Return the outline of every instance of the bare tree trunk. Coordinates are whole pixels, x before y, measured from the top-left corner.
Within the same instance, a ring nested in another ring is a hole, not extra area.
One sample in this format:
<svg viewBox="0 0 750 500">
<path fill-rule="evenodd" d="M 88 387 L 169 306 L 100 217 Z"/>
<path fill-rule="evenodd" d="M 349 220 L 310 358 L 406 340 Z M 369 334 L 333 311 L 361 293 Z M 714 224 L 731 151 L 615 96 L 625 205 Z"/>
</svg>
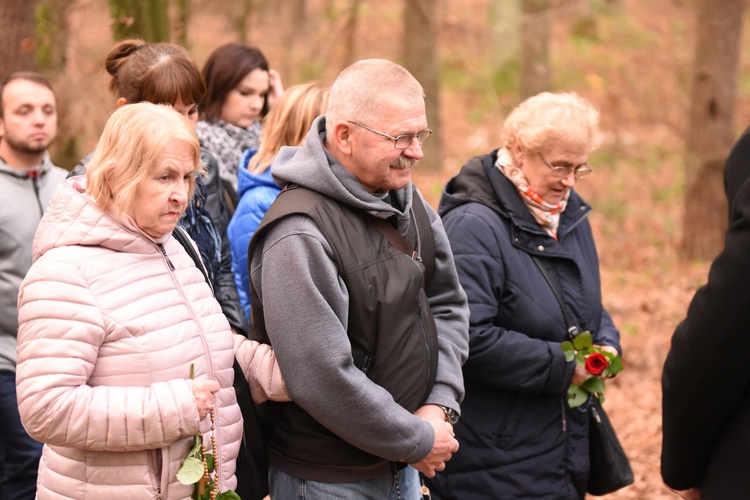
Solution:
<svg viewBox="0 0 750 500">
<path fill-rule="evenodd" d="M 549 90 L 550 84 L 549 53 L 549 45 L 551 26 L 550 0 L 521 0 L 522 12 L 521 43 L 521 61 L 520 94 L 522 99 L 535 95 L 543 91 Z"/>
<path fill-rule="evenodd" d="M 52 82 L 56 89 L 57 111 L 59 125 L 57 138 L 50 149 L 50 153 L 55 164 L 65 167 L 69 167 L 76 164 L 82 156 L 78 150 L 79 144 L 79 139 L 69 126 L 61 126 L 70 123 L 73 103 L 70 90 L 66 84 L 67 49 L 70 32 L 69 14 L 73 3 L 68 0 L 41 0 L 36 9 L 36 29 L 38 43 L 36 57 L 39 71 L 52 76 Z"/>
<path fill-rule="evenodd" d="M 345 49 L 343 67 L 347 67 L 351 64 L 355 62 L 357 43 L 357 32 L 359 17 L 359 13 L 361 4 L 361 0 L 351 0 L 349 6 L 348 14 L 345 28 L 344 29 L 344 37 L 346 41 L 344 45 Z"/>
<path fill-rule="evenodd" d="M 505 0 L 491 0 L 488 10 L 488 18 L 490 25 L 490 40 L 493 48 L 490 55 L 491 63 L 494 70 L 498 70 L 510 61 L 519 59 L 521 13 L 518 2 Z"/>
<path fill-rule="evenodd" d="M 34 14 L 37 0 L 17 1 L 0 0 L 0 79 L 13 72 L 23 70 L 37 70 L 35 56 L 37 43 L 36 38 Z"/>
<path fill-rule="evenodd" d="M 188 49 L 189 38 L 188 40 L 188 26 L 192 12 L 190 2 L 190 0 L 176 0 L 177 7 L 178 11 L 177 16 L 177 21 L 175 27 L 175 36 L 177 43 Z"/>
<path fill-rule="evenodd" d="M 291 19 L 291 23 L 288 23 L 284 35 L 285 42 L 284 43 L 285 54 L 280 63 L 282 78 L 287 78 L 299 69 L 294 56 L 296 51 L 297 44 L 300 39 L 307 41 L 306 31 L 307 27 L 307 4 L 306 0 L 294 0 L 293 2 L 289 2 L 282 6 L 279 3 L 279 8 L 277 14 L 281 14 L 279 17 L 283 19 Z M 285 12 L 283 8 L 288 8 L 293 9 L 291 13 Z M 277 70 L 279 65 L 277 62 Z"/>
<path fill-rule="evenodd" d="M 307 0 L 294 0 L 294 10 L 292 18 L 292 24 L 293 28 L 298 35 L 304 38 L 305 32 L 307 28 L 308 10 Z"/>
<path fill-rule="evenodd" d="M 110 14 L 113 20 L 113 38 L 117 41 L 129 38 L 141 38 L 148 42 L 166 42 L 170 40 L 168 10 L 167 0 L 109 0 Z"/>
<path fill-rule="evenodd" d="M 725 0 L 718 9 L 712 0 L 696 0 L 695 5 L 697 31 L 691 104 L 686 140 L 685 177 L 686 181 L 683 229 L 683 256 L 689 259 L 711 259 L 722 249 L 723 236 L 727 226 L 727 207 L 723 186 L 723 165 L 734 140 L 734 117 L 741 35 L 744 10 L 744 0 Z"/>
<path fill-rule="evenodd" d="M 405 66 L 422 85 L 425 91 L 425 99 L 427 119 L 429 125 L 433 132 L 433 136 L 424 145 L 424 157 L 421 163 L 426 170 L 438 171 L 442 168 L 443 156 L 442 137 L 440 123 L 440 102 L 437 28 L 437 2 L 430 0 L 405 0 L 404 19 L 404 40 L 403 45 Z"/>
<path fill-rule="evenodd" d="M 36 18 L 37 48 L 36 61 L 40 70 L 50 70 L 58 73 L 64 71 L 67 60 L 67 51 L 69 32 L 68 14 L 71 6 L 70 0 L 41 0 L 36 9 Z"/>
<path fill-rule="evenodd" d="M 248 32 L 249 28 L 248 21 L 253 11 L 254 6 L 253 4 L 253 0 L 242 0 L 238 2 L 239 4 L 239 13 L 235 19 L 235 28 L 239 43 L 247 44 L 249 40 L 248 37 Z"/>
</svg>

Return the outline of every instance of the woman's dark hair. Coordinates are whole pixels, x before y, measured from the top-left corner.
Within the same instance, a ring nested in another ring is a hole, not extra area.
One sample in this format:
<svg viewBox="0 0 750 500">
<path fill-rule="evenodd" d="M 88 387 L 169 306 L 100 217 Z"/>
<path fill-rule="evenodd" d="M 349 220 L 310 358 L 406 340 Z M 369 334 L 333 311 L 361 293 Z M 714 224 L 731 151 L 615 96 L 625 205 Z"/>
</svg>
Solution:
<svg viewBox="0 0 750 500">
<path fill-rule="evenodd" d="M 179 99 L 185 104 L 200 104 L 206 92 L 205 83 L 198 67 L 186 49 L 178 45 L 167 43 L 147 43 L 141 40 L 125 40 L 113 46 L 105 61 L 105 68 L 112 77 L 109 87 L 112 92 L 122 97 L 129 103 L 135 103 L 145 101 L 157 104 L 175 104 Z"/>
<path fill-rule="evenodd" d="M 252 70 L 259 69 L 269 72 L 269 65 L 264 55 L 259 49 L 238 43 L 230 43 L 219 47 L 210 55 L 203 68 L 203 75 L 207 88 L 207 93 L 200 109 L 203 120 L 214 121 L 218 119 L 228 93 L 238 85 Z M 260 116 L 266 115 L 266 103 Z"/>
</svg>

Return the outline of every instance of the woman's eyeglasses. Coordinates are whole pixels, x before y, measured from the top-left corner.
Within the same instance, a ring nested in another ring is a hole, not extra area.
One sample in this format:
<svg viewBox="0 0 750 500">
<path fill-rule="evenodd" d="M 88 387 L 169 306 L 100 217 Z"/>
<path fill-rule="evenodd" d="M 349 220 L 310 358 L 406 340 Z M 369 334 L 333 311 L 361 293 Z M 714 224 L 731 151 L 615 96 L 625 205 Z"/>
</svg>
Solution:
<svg viewBox="0 0 750 500">
<path fill-rule="evenodd" d="M 577 180 L 579 180 L 587 176 L 593 172 L 593 169 L 586 163 L 584 163 L 575 167 L 561 166 L 555 166 L 548 162 L 540 152 L 540 156 L 544 163 L 551 171 L 553 176 L 560 178 L 568 177 L 572 172 Z"/>
</svg>

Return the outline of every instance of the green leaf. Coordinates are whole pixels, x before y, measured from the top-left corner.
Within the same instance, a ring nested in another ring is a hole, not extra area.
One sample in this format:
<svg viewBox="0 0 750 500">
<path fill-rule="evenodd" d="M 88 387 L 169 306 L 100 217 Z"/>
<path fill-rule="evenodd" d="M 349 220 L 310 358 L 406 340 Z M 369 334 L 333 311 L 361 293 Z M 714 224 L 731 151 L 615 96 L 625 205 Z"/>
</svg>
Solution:
<svg viewBox="0 0 750 500">
<path fill-rule="evenodd" d="M 188 485 L 198 482 L 204 474 L 204 467 L 202 461 L 194 457 L 186 457 L 177 473 L 177 479 L 181 484 Z"/>
<path fill-rule="evenodd" d="M 589 392 L 600 393 L 604 392 L 604 383 L 600 377 L 590 377 L 581 384 L 581 388 Z"/>
<path fill-rule="evenodd" d="M 573 343 L 576 350 L 582 350 L 592 346 L 593 344 L 593 340 L 590 331 L 585 331 L 578 334 L 574 339 Z"/>
<path fill-rule="evenodd" d="M 583 351 L 579 351 L 578 353 L 577 351 L 575 358 L 577 362 L 581 367 L 585 366 L 585 360 L 587 356 L 587 353 Z"/>
<path fill-rule="evenodd" d="M 568 403 L 569 407 L 574 408 L 579 406 L 583 404 L 588 398 L 588 393 L 580 387 L 575 385 L 571 385 L 567 392 L 568 398 Z"/>
<path fill-rule="evenodd" d="M 623 368 L 622 361 L 620 356 L 618 356 L 613 359 L 612 359 L 608 368 L 608 371 L 610 375 L 615 375 L 621 371 L 623 370 Z"/>
<path fill-rule="evenodd" d="M 607 360 L 611 362 L 613 360 L 617 357 L 619 356 L 611 353 L 611 352 L 599 349 L 596 351 L 599 352 L 607 358 Z"/>
<path fill-rule="evenodd" d="M 219 500 L 241 500 L 240 496 L 235 492 L 231 490 L 226 491 L 218 493 L 216 499 Z"/>
<path fill-rule="evenodd" d="M 207 453 L 204 458 L 205 458 L 207 467 L 209 472 L 213 472 L 215 468 L 214 458 L 212 454 L 208 453 Z"/>
<path fill-rule="evenodd" d="M 561 347 L 564 352 L 570 352 L 574 351 L 574 347 L 573 343 L 569 341 L 566 341 L 561 343 Z"/>
<path fill-rule="evenodd" d="M 214 489 L 216 487 L 214 482 L 212 478 L 209 478 L 209 479 L 204 495 L 204 499 L 207 500 L 211 500 L 211 493 Z"/>
</svg>

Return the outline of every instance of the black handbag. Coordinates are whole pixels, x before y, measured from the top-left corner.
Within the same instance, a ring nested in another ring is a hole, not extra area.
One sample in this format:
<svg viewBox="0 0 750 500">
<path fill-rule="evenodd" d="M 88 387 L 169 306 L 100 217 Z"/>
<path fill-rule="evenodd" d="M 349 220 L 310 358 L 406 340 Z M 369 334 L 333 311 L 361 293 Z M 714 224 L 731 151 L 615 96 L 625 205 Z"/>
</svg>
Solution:
<svg viewBox="0 0 750 500">
<path fill-rule="evenodd" d="M 236 463 L 236 476 L 238 483 L 234 491 L 244 500 L 261 500 L 269 494 L 267 457 L 260 422 L 250 389 L 241 367 L 235 357 L 233 366 L 234 374 L 233 386 L 243 418 L 243 435 L 241 445 Z M 203 275 L 209 285 L 213 289 L 202 261 L 189 238 L 182 228 L 176 226 L 172 233 L 175 238 L 185 249 Z"/>
<path fill-rule="evenodd" d="M 587 491 L 591 494 L 599 496 L 611 493 L 634 482 L 634 475 L 628 460 L 606 413 L 597 398 L 593 398 L 590 408 L 590 429 L 589 438 L 590 460 L 590 471 Z"/>
<path fill-rule="evenodd" d="M 592 397 L 589 411 L 590 421 L 589 443 L 590 468 L 587 492 L 598 496 L 611 493 L 633 483 L 634 479 L 632 468 L 609 419 L 598 399 Z M 540 260 L 535 255 L 530 256 L 551 288 L 561 308 L 568 333 L 572 340 L 578 332 L 578 328 L 571 323 L 561 296 Z"/>
</svg>

